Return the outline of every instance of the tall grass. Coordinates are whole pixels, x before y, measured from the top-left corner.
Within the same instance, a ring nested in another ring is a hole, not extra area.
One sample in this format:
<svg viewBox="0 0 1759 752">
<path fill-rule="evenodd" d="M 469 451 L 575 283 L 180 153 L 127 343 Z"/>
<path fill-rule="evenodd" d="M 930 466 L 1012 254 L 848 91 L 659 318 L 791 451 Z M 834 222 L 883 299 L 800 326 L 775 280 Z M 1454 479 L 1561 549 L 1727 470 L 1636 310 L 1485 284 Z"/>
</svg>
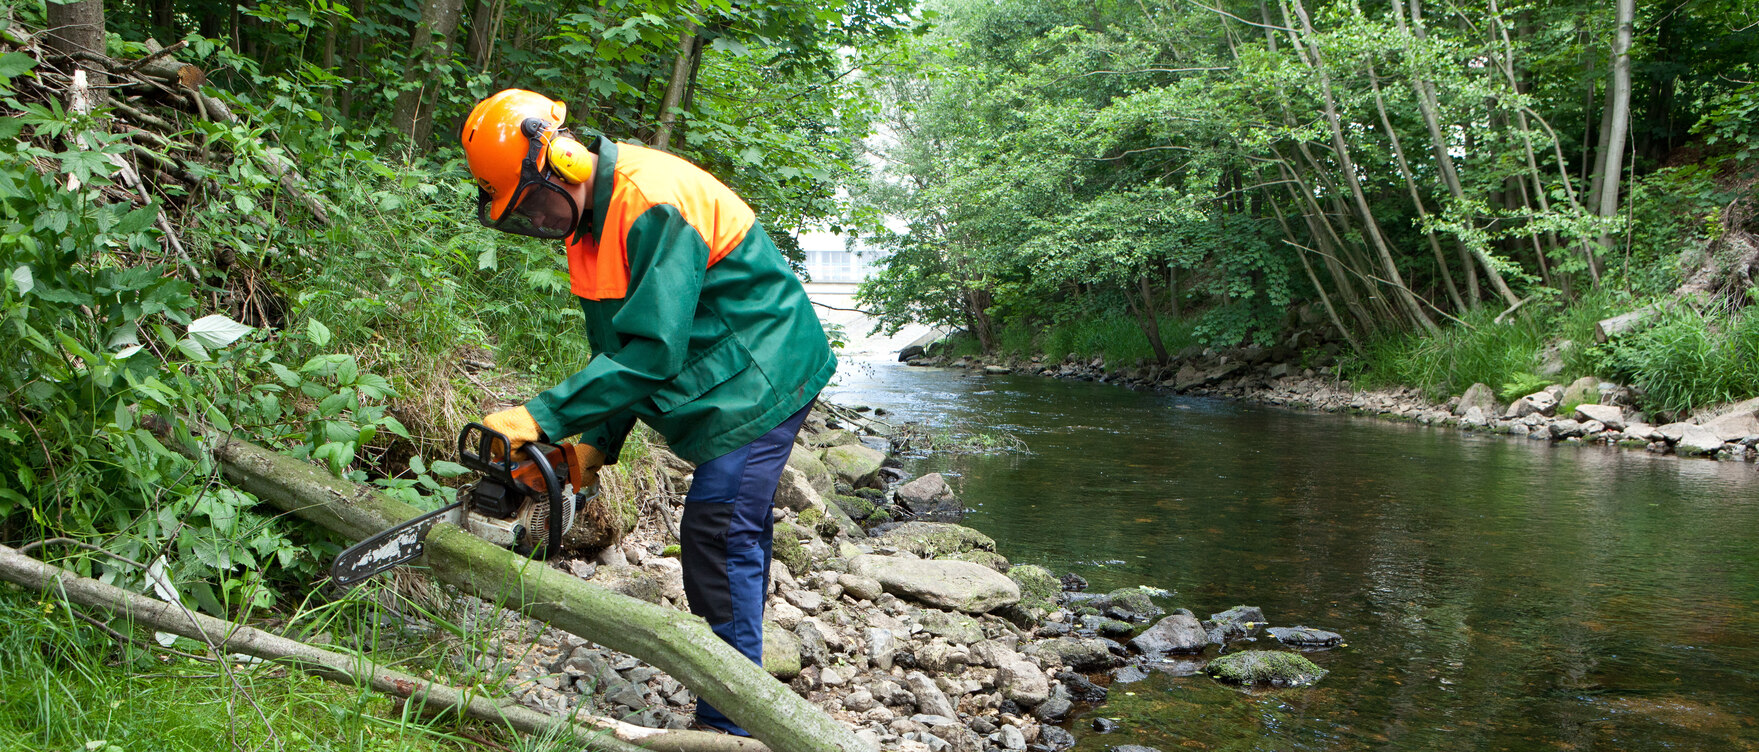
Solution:
<svg viewBox="0 0 1759 752">
<path fill-rule="evenodd" d="M 1729 315 L 1705 314 L 1683 305 L 1668 309 L 1657 324 L 1622 337 L 1610 350 L 1608 364 L 1613 372 L 1644 392 L 1644 401 L 1659 409 L 1680 413 L 1704 406 L 1759 396 L 1759 311 L 1750 308 Z"/>
</svg>

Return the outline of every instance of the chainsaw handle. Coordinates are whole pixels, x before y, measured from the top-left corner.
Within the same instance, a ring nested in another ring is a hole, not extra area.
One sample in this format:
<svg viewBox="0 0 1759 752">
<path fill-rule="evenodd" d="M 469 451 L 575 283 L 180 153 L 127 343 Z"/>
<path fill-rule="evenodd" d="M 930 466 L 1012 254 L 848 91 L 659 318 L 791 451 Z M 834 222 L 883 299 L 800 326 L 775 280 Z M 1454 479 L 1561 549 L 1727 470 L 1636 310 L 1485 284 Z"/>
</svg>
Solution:
<svg viewBox="0 0 1759 752">
<path fill-rule="evenodd" d="M 515 465 L 508 450 L 512 441 L 504 434 L 477 422 L 470 422 L 461 432 L 458 439 L 458 451 L 461 463 L 472 470 L 507 480 L 511 480 Z M 540 442 L 533 441 L 520 445 L 527 455 L 544 461 L 544 467 L 548 469 L 547 459 L 539 456 L 554 450 L 554 446 Z M 546 481 L 553 481 L 553 471 L 546 470 Z M 475 452 L 470 448 L 475 444 Z M 500 460 L 493 459 L 498 455 Z"/>
<path fill-rule="evenodd" d="M 529 442 L 522 447 L 543 478 L 545 485 L 544 492 L 550 497 L 547 507 L 549 518 L 546 522 L 547 537 L 543 557 L 551 556 L 560 551 L 564 520 L 563 487 L 546 455 L 540 448 L 555 449 L 536 442 Z"/>
</svg>

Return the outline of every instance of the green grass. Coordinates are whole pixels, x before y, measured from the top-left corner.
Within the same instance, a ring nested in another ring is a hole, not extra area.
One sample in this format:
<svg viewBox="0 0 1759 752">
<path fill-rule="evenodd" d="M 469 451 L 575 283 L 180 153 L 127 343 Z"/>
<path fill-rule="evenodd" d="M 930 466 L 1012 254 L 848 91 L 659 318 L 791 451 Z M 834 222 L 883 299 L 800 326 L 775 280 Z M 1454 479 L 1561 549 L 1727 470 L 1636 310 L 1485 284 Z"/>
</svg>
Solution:
<svg viewBox="0 0 1759 752">
<path fill-rule="evenodd" d="M 1655 325 L 1622 337 L 1608 350 L 1608 368 L 1644 393 L 1646 402 L 1659 409 L 1680 413 L 1699 407 L 1759 396 L 1759 311 L 1750 307 L 1730 315 L 1704 314 L 1682 305 L 1668 310 Z"/>
</svg>

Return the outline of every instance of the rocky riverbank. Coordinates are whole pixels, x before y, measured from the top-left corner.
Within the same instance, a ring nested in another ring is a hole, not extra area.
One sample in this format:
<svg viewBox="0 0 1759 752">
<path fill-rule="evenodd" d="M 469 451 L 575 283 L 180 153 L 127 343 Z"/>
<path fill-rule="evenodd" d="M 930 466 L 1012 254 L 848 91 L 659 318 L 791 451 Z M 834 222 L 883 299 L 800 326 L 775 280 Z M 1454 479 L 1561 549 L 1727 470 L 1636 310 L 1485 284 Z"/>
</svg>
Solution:
<svg viewBox="0 0 1759 752">
<path fill-rule="evenodd" d="M 888 427 L 869 413 L 833 408 L 812 415 L 801 433 L 776 497 L 775 555 L 765 627 L 765 668 L 880 749 L 916 752 L 1056 752 L 1075 744 L 1066 722 L 1084 705 L 1103 702 L 1110 686 L 1142 680 L 1155 670 L 1184 675 L 1203 673 L 1230 683 L 1299 686 L 1318 680 L 1326 672 L 1299 653 L 1339 647 L 1340 635 L 1306 627 L 1269 628 L 1260 609 L 1243 606 L 1202 619 L 1186 610 L 1162 608 L 1174 595 L 1147 585 L 1091 594 L 1080 577 L 1007 561 L 988 536 L 957 524 L 964 505 L 939 474 L 910 479 L 892 456 Z M 571 635 L 479 603 L 478 615 L 497 639 L 471 666 L 509 685 L 518 702 L 553 713 L 590 712 L 653 728 L 689 728 L 695 698 L 689 690 L 652 666 Z M 678 494 L 658 501 L 667 524 L 648 524 L 591 560 L 558 561 L 552 565 L 627 595 L 685 610 L 682 571 L 671 542 L 693 467 L 656 447 L 656 459 Z M 1116 723 L 1102 718 L 1094 728 L 1108 732 Z"/>
<path fill-rule="evenodd" d="M 986 374 L 1019 373 L 1057 378 L 1111 383 L 1130 387 L 1288 407 L 1379 416 L 1392 419 L 1527 437 L 1534 440 L 1640 448 L 1653 453 L 1749 462 L 1759 459 L 1759 397 L 1678 420 L 1655 420 L 1635 408 L 1631 389 L 1587 376 L 1567 384 L 1552 384 L 1503 404 L 1489 386 L 1475 383 L 1465 394 L 1437 403 L 1415 388 L 1363 390 L 1338 377 L 1329 363 L 1308 368 L 1289 364 L 1277 350 L 1242 348 L 1221 352 L 1193 347 L 1166 364 L 1108 369 L 1101 358 L 1048 361 L 1043 358 L 948 358 L 910 351 L 909 365 L 963 368 Z"/>
</svg>

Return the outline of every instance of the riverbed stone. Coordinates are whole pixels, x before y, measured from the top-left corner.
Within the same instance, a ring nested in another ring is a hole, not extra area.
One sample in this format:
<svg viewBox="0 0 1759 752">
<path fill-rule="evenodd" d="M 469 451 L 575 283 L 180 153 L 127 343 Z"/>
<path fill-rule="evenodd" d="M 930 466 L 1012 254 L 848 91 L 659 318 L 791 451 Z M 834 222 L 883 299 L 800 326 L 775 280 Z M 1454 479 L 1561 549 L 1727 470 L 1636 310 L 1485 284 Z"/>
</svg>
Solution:
<svg viewBox="0 0 1759 752">
<path fill-rule="evenodd" d="M 957 644 L 970 644 L 983 640 L 983 633 L 976 619 L 963 613 L 932 609 L 923 611 L 920 621 L 925 632 L 946 638 L 949 642 Z"/>
<path fill-rule="evenodd" d="M 799 640 L 790 632 L 771 622 L 765 622 L 763 628 L 762 666 L 765 670 L 779 679 L 787 680 L 799 675 L 802 669 L 802 661 Z"/>
<path fill-rule="evenodd" d="M 880 583 L 873 578 L 847 573 L 841 573 L 838 577 L 838 582 L 843 588 L 845 594 L 857 600 L 877 601 L 884 592 Z"/>
<path fill-rule="evenodd" d="M 1566 387 L 1560 401 L 1562 406 L 1572 409 L 1583 404 L 1597 404 L 1600 400 L 1600 380 L 1592 376 L 1585 376 L 1577 379 Z"/>
<path fill-rule="evenodd" d="M 822 515 L 825 503 L 820 492 L 813 486 L 805 473 L 792 466 L 785 466 L 779 480 L 772 502 L 775 507 L 788 509 L 798 513 L 811 509 L 818 509 Z"/>
<path fill-rule="evenodd" d="M 1497 411 L 1497 403 L 1495 393 L 1489 386 L 1482 383 L 1474 383 L 1462 396 L 1459 403 L 1454 409 L 1454 414 L 1464 417 L 1471 408 L 1476 407 L 1485 415 L 1495 415 Z"/>
<path fill-rule="evenodd" d="M 1209 619 L 1209 628 L 1207 633 L 1210 641 L 1217 644 L 1224 644 L 1229 641 L 1244 638 L 1254 634 L 1265 625 L 1266 618 L 1261 609 L 1254 606 L 1238 605 L 1223 612 L 1212 614 Z"/>
<path fill-rule="evenodd" d="M 1557 396 L 1546 390 L 1542 390 L 1525 396 L 1512 403 L 1504 415 L 1505 418 L 1520 418 L 1535 414 L 1548 416 L 1553 414 L 1558 403 Z"/>
<path fill-rule="evenodd" d="M 1680 433 L 1680 437 L 1674 442 L 1675 453 L 1684 456 L 1693 456 L 1713 454 L 1722 448 L 1724 441 L 1717 433 L 1706 427 L 1688 424 Z"/>
<path fill-rule="evenodd" d="M 1121 662 L 1112 652 L 1109 645 L 1110 641 L 1097 638 L 1059 637 L 1029 645 L 1025 650 L 1026 654 L 1051 658 L 1062 664 L 1080 671 L 1091 671 L 1109 668 Z"/>
<path fill-rule="evenodd" d="M 1050 686 L 1043 671 L 1034 664 L 1023 659 L 1017 658 L 998 667 L 997 680 L 1000 684 L 1003 696 L 1025 707 L 1034 707 L 1049 698 Z"/>
<path fill-rule="evenodd" d="M 964 517 L 964 503 L 953 493 L 941 473 L 930 473 L 897 487 L 895 494 L 896 501 L 910 511 L 918 519 L 938 521 L 955 521 Z"/>
<path fill-rule="evenodd" d="M 878 472 L 885 458 L 883 453 L 857 443 L 830 447 L 823 454 L 823 461 L 835 476 L 854 487 L 874 487 Z"/>
<path fill-rule="evenodd" d="M 805 474 L 809 482 L 821 497 L 827 498 L 834 493 L 834 475 L 813 450 L 799 444 L 794 444 L 786 465 Z"/>
<path fill-rule="evenodd" d="M 927 675 L 920 671 L 911 671 L 905 675 L 905 686 L 913 697 L 917 708 L 922 714 L 935 715 L 950 718 L 956 717 L 955 708 L 947 696 Z"/>
<path fill-rule="evenodd" d="M 889 629 L 877 627 L 869 627 L 863 631 L 863 639 L 866 644 L 866 655 L 870 662 L 877 668 L 881 670 L 890 670 L 893 664 L 893 659 L 899 647 L 894 633 Z"/>
<path fill-rule="evenodd" d="M 805 441 L 808 446 L 822 449 L 839 446 L 856 445 L 861 444 L 861 437 L 846 429 L 829 429 L 805 436 Z"/>
<path fill-rule="evenodd" d="M 1342 644 L 1342 636 L 1334 632 L 1301 626 L 1284 628 L 1280 627 L 1273 627 L 1266 630 L 1272 638 L 1285 645 L 1293 647 L 1313 649 L 1334 647 Z"/>
<path fill-rule="evenodd" d="M 1282 687 L 1306 686 L 1314 683 L 1329 673 L 1305 657 L 1294 653 L 1279 651 L 1258 651 L 1254 650 L 1224 655 L 1211 662 L 1206 669 L 1207 673 L 1218 680 L 1238 684 L 1265 684 Z"/>
<path fill-rule="evenodd" d="M 1623 408 L 1614 405 L 1582 404 L 1577 406 L 1574 415 L 1576 419 L 1585 423 L 1591 421 L 1597 421 L 1603 424 L 1607 429 L 1623 431 L 1626 427 L 1625 417 Z"/>
<path fill-rule="evenodd" d="M 1550 437 L 1560 439 L 1583 436 L 1584 431 L 1581 423 L 1572 419 L 1561 419 L 1553 422 L 1549 425 Z"/>
<path fill-rule="evenodd" d="M 929 558 L 975 550 L 995 551 L 995 541 L 987 535 L 971 528 L 944 522 L 907 522 L 886 527 L 875 540 L 875 544 L 910 552 L 920 557 Z"/>
<path fill-rule="evenodd" d="M 594 584 L 617 593 L 652 603 L 659 603 L 665 592 L 665 584 L 657 574 L 626 564 L 610 564 L 597 567 L 591 580 Z"/>
<path fill-rule="evenodd" d="M 974 613 L 982 613 L 1017 602 L 1020 598 L 1019 587 L 1005 576 L 981 565 L 958 561 L 909 559 L 904 557 L 861 554 L 848 561 L 851 573 L 877 580 L 885 591 L 899 597 L 936 607 Z"/>
<path fill-rule="evenodd" d="M 1210 642 L 1208 633 L 1197 619 L 1187 611 L 1167 616 L 1139 635 L 1130 640 L 1129 644 L 1145 655 L 1151 657 L 1158 657 L 1167 653 L 1189 653 L 1203 650 Z"/>
<path fill-rule="evenodd" d="M 1725 441 L 1737 441 L 1749 435 L 1759 434 L 1759 397 L 1734 405 L 1721 411 L 1716 416 L 1704 421 L 1704 427 Z"/>
</svg>

